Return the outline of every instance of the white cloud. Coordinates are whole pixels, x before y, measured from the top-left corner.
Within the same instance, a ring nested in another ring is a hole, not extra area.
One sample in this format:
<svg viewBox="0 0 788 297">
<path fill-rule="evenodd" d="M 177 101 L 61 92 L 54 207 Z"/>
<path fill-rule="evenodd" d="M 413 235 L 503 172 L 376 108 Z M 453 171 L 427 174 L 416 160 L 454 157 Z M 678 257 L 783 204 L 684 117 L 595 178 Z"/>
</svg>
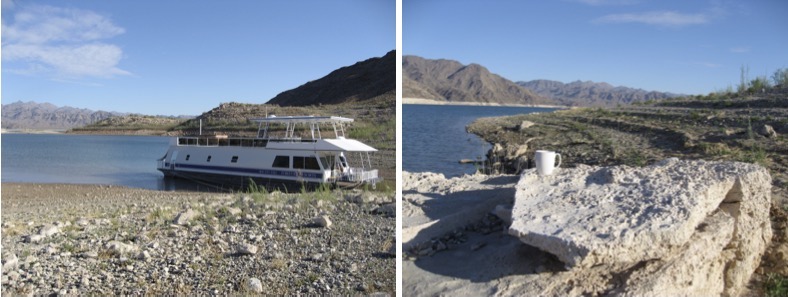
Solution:
<svg viewBox="0 0 788 297">
<path fill-rule="evenodd" d="M 655 12 L 637 13 L 611 14 L 595 19 L 594 22 L 599 23 L 640 23 L 659 26 L 670 27 L 678 27 L 690 25 L 704 24 L 709 22 L 711 18 L 709 15 L 701 13 L 695 14 L 688 14 L 671 11 L 653 11 Z"/>
<path fill-rule="evenodd" d="M 125 75 L 131 74 L 116 67 L 122 56 L 122 50 L 114 45 L 95 43 L 95 44 L 51 46 L 16 44 L 3 47 L 3 59 L 28 61 L 32 66 L 30 74 L 34 74 L 53 70 L 62 74 L 67 74 L 67 77 L 111 77 L 115 75 Z"/>
<path fill-rule="evenodd" d="M 88 10 L 70 9 L 39 5 L 21 7 L 13 13 L 12 21 L 7 24 L 3 23 L 3 47 L 2 60 L 9 62 L 18 62 L 10 65 L 10 72 L 31 75 L 46 75 L 57 79 L 93 77 L 108 78 L 117 75 L 129 75 L 129 72 L 117 67 L 123 56 L 122 48 L 101 41 L 124 33 L 126 30 L 113 24 L 109 18 Z"/>
</svg>

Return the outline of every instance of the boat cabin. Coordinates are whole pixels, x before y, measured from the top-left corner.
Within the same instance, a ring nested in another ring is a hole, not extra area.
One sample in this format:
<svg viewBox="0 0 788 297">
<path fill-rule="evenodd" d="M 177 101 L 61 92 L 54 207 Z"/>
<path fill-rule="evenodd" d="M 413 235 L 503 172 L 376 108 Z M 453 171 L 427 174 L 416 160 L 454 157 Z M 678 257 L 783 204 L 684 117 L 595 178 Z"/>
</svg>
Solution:
<svg viewBox="0 0 788 297">
<path fill-rule="evenodd" d="M 174 139 L 164 157 L 159 160 L 158 169 L 168 176 L 198 179 L 205 181 L 219 181 L 245 184 L 250 180 L 267 183 L 299 183 L 322 184 L 327 183 L 345 187 L 369 184 L 373 186 L 380 181 L 377 169 L 373 169 L 370 154 L 377 150 L 359 141 L 345 138 L 344 125 L 354 120 L 342 117 L 321 117 L 317 116 L 281 117 L 272 117 L 250 119 L 258 123 L 257 138 L 230 137 L 221 135 L 178 137 Z"/>
</svg>

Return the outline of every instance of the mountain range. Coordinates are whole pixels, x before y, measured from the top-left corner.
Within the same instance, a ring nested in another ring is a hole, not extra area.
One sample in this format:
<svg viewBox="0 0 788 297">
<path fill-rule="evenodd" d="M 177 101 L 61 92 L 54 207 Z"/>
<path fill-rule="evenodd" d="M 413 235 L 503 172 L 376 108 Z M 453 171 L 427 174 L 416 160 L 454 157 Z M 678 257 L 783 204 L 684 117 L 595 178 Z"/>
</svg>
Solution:
<svg viewBox="0 0 788 297">
<path fill-rule="evenodd" d="M 464 65 L 456 61 L 443 59 L 427 59 L 416 56 L 403 56 L 403 98 L 420 98 L 444 101 L 513 104 L 549 104 L 571 106 L 612 106 L 640 101 L 677 97 L 682 95 L 622 87 L 616 87 L 604 82 L 579 81 L 568 83 L 546 80 L 520 81 L 514 82 L 491 72 L 486 68 L 477 64 Z"/>
<path fill-rule="evenodd" d="M 49 103 L 42 103 L 17 101 L 13 103 L 2 105 L 2 129 L 55 129 L 60 130 L 83 126 L 114 116 L 119 116 L 126 115 L 123 113 L 102 111 L 96 111 L 71 107 L 67 106 L 59 107 Z"/>
<path fill-rule="evenodd" d="M 382 57 L 377 57 L 358 62 L 352 65 L 340 68 L 319 79 L 308 82 L 296 88 L 281 93 L 267 102 L 270 104 L 277 104 L 281 106 L 303 106 L 323 104 L 333 104 L 371 100 L 381 97 L 385 94 L 394 95 L 396 91 L 396 51 L 392 50 Z"/>
<path fill-rule="evenodd" d="M 581 81 L 577 81 L 569 83 L 547 80 L 533 80 L 531 81 L 518 81 L 517 84 L 528 89 L 541 96 L 552 98 L 563 105 L 572 106 L 613 106 L 621 104 L 630 104 L 634 102 L 664 99 L 682 96 L 677 94 L 644 90 L 619 86 L 617 87 L 603 82 Z"/>
<path fill-rule="evenodd" d="M 353 102 L 392 102 L 396 101 L 396 51 L 390 51 L 382 57 L 371 58 L 333 71 L 320 79 L 308 82 L 296 88 L 280 93 L 267 103 L 282 106 L 304 106 Z M 59 107 L 49 103 L 23 102 L 19 101 L 10 104 L 2 105 L 2 129 L 43 129 L 64 130 L 89 125 L 111 117 L 128 115 L 124 113 L 97 111 L 68 107 Z M 184 119 L 190 117 L 180 116 Z"/>
<path fill-rule="evenodd" d="M 442 101 L 465 102 L 499 103 L 504 104 L 555 104 L 553 100 L 539 96 L 509 80 L 491 72 L 486 68 L 477 64 L 464 65 L 456 61 L 443 59 L 437 60 L 426 59 L 418 56 L 403 56 L 403 98 L 417 98 L 432 99 Z"/>
</svg>

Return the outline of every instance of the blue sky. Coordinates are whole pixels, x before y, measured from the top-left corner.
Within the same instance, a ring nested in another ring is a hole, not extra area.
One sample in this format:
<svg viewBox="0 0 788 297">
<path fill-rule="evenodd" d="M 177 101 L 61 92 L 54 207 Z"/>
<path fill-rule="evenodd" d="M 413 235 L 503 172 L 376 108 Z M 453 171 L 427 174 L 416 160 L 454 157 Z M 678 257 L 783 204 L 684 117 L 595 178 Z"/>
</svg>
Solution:
<svg viewBox="0 0 788 297">
<path fill-rule="evenodd" d="M 170 115 L 197 115 L 228 101 L 263 103 L 280 93 L 321 77 L 334 70 L 369 58 L 382 56 L 396 47 L 396 0 L 232 1 L 139 0 L 131 1 L 80 0 L 72 1 L 2 0 L 2 103 L 21 101 L 51 102 L 56 105 L 112 111 Z"/>
<path fill-rule="evenodd" d="M 616 85 L 686 94 L 705 94 L 739 84 L 742 65 L 749 67 L 749 77 L 769 76 L 779 68 L 788 68 L 788 0 L 723 1 L 569 0 L 534 1 L 403 0 L 403 24 L 402 51 L 404 55 L 415 55 L 427 58 L 456 60 L 464 64 L 475 63 L 485 66 L 492 72 L 514 81 L 544 79 L 568 82 L 579 80 L 603 81 Z"/>
</svg>

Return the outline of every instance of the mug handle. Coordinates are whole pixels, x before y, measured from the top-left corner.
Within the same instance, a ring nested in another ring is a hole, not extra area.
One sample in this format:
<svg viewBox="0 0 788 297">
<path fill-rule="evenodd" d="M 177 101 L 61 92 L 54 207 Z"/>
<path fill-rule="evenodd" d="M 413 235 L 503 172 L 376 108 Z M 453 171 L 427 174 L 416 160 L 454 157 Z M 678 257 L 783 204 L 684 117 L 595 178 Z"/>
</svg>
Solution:
<svg viewBox="0 0 788 297">
<path fill-rule="evenodd" d="M 562 161 L 561 156 L 561 154 L 557 153 L 556 154 L 558 158 L 558 165 L 557 163 L 556 168 L 560 167 Z"/>
</svg>

